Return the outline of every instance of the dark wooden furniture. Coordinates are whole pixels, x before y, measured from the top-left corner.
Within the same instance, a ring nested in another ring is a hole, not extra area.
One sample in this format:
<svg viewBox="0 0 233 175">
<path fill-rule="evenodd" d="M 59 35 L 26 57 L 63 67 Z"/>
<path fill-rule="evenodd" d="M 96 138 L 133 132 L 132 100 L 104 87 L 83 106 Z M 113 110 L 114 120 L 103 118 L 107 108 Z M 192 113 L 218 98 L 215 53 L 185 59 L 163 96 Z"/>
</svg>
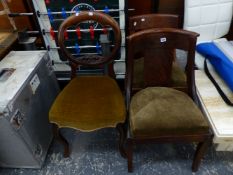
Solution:
<svg viewBox="0 0 233 175">
<path fill-rule="evenodd" d="M 141 2 L 143 1 L 128 0 L 128 5 L 129 9 L 136 9 L 133 11 L 129 11 L 129 17 L 137 15 L 148 14 L 152 13 L 167 14 L 171 14 L 178 15 L 179 21 L 179 28 L 182 28 L 184 11 L 184 0 L 148 0 Z"/>
<path fill-rule="evenodd" d="M 8 54 L 10 50 L 12 50 L 16 44 L 17 42 L 17 32 L 5 31 L 0 31 L 0 60 L 4 58 L 6 54 Z"/>
<path fill-rule="evenodd" d="M 227 36 L 226 36 L 228 40 L 233 40 L 233 22 L 231 22 L 231 25 L 230 30 Z"/>
<path fill-rule="evenodd" d="M 129 20 L 129 30 L 130 34 L 143 30 L 147 29 L 156 28 L 165 28 L 163 27 L 172 28 L 178 28 L 178 17 L 177 15 L 167 14 L 141 14 L 143 15 L 138 15 L 130 17 Z"/>
<path fill-rule="evenodd" d="M 126 80 L 126 99 L 129 124 L 127 138 L 127 149 L 128 169 L 131 173 L 133 169 L 133 145 L 141 143 L 159 143 L 163 142 L 167 143 L 186 142 L 199 142 L 197 147 L 192 166 L 192 171 L 197 171 L 202 157 L 212 140 L 212 136 L 207 122 L 202 114 L 193 101 L 196 96 L 194 81 L 194 61 L 197 33 L 190 32 L 178 29 L 164 28 L 158 29 L 151 29 L 138 32 L 127 37 L 128 47 L 127 69 Z M 187 63 L 186 67 L 187 85 L 187 94 L 171 87 L 171 72 L 173 59 L 170 57 L 158 57 L 153 53 L 158 50 L 161 52 L 173 51 L 175 49 L 179 49 L 187 51 Z M 142 54 L 144 58 L 144 71 L 143 75 L 144 81 L 144 89 L 139 91 L 132 97 L 134 70 L 134 63 Z"/>
<path fill-rule="evenodd" d="M 177 15 L 165 14 L 145 14 L 143 15 L 139 15 L 130 17 L 129 20 L 129 33 L 132 34 L 139 31 L 154 28 L 178 28 L 178 17 Z M 171 57 L 174 61 L 172 67 L 172 74 L 171 76 L 172 86 L 180 90 L 186 91 L 186 76 L 184 72 L 181 67 L 180 67 L 176 61 L 176 52 L 175 50 L 167 51 L 166 53 L 158 51 L 154 51 L 154 56 L 161 57 Z M 144 62 L 143 57 L 141 58 L 136 60 L 134 64 L 135 64 L 133 84 L 134 84 L 133 89 L 136 91 L 142 88 L 143 86 L 143 71 L 144 73 L 143 62 Z"/>
<path fill-rule="evenodd" d="M 19 0 L 15 1 L 13 0 L 12 2 L 8 3 L 9 8 L 12 13 L 14 12 L 16 13 L 20 12 L 24 13 L 31 12 L 27 7 L 27 5 L 26 0 Z M 15 23 L 18 30 L 22 30 L 26 28 L 32 29 L 32 25 L 33 21 L 27 16 L 22 16 L 14 18 Z M 2 15 L 4 16 L 0 16 L 0 25 L 1 30 L 8 30 L 13 29 L 7 17 L 7 15 Z M 1 2 L 0 5 L 0 9 L 2 10 L 3 8 Z M 35 28 L 33 27 L 34 30 L 36 30 L 36 26 Z"/>
<path fill-rule="evenodd" d="M 162 14 L 167 14 L 167 13 L 171 14 L 178 15 L 179 19 L 179 28 L 183 28 L 183 24 L 184 10 L 184 0 L 157 0 L 159 1 L 158 4 L 157 11 L 155 12 Z"/>
<path fill-rule="evenodd" d="M 77 68 L 81 65 L 90 66 L 97 66 L 111 64 L 118 52 L 121 44 L 121 33 L 117 22 L 113 18 L 106 14 L 98 12 L 91 12 L 83 11 L 77 16 L 73 15 L 66 19 L 61 25 L 59 29 L 58 42 L 62 52 L 68 58 L 71 68 L 71 75 L 72 79 L 59 95 L 55 101 L 50 111 L 49 116 L 50 122 L 56 124 L 54 128 L 55 135 L 65 146 L 64 156 L 69 156 L 69 147 L 68 143 L 61 135 L 58 129 L 64 127 L 72 128 L 86 132 L 88 132 L 107 127 L 115 127 L 118 129 L 120 136 L 119 144 L 120 154 L 125 155 L 122 148 L 123 140 L 123 124 L 125 120 L 126 113 L 124 99 L 119 87 L 114 79 L 107 75 L 94 75 L 84 76 L 76 75 Z M 104 56 L 98 55 L 88 55 L 76 57 L 71 54 L 66 48 L 64 38 L 64 32 L 68 27 L 76 25 L 88 21 L 96 21 L 103 27 L 112 28 L 115 38 L 114 47 L 109 55 Z"/>
<path fill-rule="evenodd" d="M 134 9 L 133 11 L 129 11 L 129 16 L 132 16 L 139 15 L 152 13 L 157 11 L 156 10 L 158 7 L 159 0 L 148 0 L 141 2 L 143 1 L 128 0 L 128 8 L 130 9 Z"/>
</svg>

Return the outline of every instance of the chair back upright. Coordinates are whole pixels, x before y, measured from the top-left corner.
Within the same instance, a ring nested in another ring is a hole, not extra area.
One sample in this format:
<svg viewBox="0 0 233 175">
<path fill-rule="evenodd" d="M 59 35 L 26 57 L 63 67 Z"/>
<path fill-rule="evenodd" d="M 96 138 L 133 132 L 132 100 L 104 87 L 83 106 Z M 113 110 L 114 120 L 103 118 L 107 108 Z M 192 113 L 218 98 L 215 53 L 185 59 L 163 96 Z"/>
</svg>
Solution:
<svg viewBox="0 0 233 175">
<path fill-rule="evenodd" d="M 173 60 L 170 55 L 174 49 L 178 49 L 182 50 L 187 51 L 187 63 L 186 67 L 187 85 L 187 92 L 189 96 L 193 98 L 194 86 L 194 61 L 196 41 L 199 34 L 179 29 L 167 28 L 160 28 L 158 29 L 150 29 L 141 31 L 133 34 L 127 37 L 128 47 L 128 58 L 127 62 L 126 83 L 126 93 L 127 103 L 130 102 L 130 97 L 132 94 L 132 84 L 134 68 L 134 61 L 142 56 L 144 57 L 144 70 L 143 74 L 144 80 L 144 88 L 154 86 L 162 86 L 171 87 L 171 76 L 172 64 Z M 157 57 L 159 52 L 160 57 Z"/>
<path fill-rule="evenodd" d="M 178 17 L 177 15 L 167 14 L 147 14 L 143 15 L 139 15 L 135 16 L 129 18 L 129 34 L 132 34 L 139 31 L 148 29 L 157 28 L 163 28 L 167 27 L 172 28 L 178 28 Z"/>
<path fill-rule="evenodd" d="M 110 16 L 104 13 L 98 12 L 93 12 L 83 11 L 77 16 L 78 15 L 73 15 L 68 18 L 60 25 L 58 33 L 58 43 L 64 56 L 67 58 L 71 67 L 71 76 L 73 79 L 76 75 L 76 73 L 78 66 L 83 65 L 81 66 L 92 67 L 105 66 L 109 64 L 112 64 L 114 60 L 118 54 L 121 44 L 121 31 L 118 24 L 116 20 L 115 20 Z M 66 30 L 70 27 L 73 27 L 83 22 L 88 22 L 86 21 L 91 21 L 96 22 L 104 28 L 105 27 L 111 28 L 109 27 L 111 27 L 114 34 L 114 41 L 112 51 L 107 54 L 102 55 L 100 54 L 86 54 L 78 57 L 73 55 L 68 49 L 66 46 L 66 43 L 64 38 Z"/>
<path fill-rule="evenodd" d="M 178 28 L 178 19 L 179 19 L 177 15 L 167 14 L 144 14 L 146 15 L 141 15 L 133 16 L 129 18 L 129 33 L 130 35 L 136 32 L 138 32 L 144 30 L 156 28 Z M 141 57 L 141 59 L 138 59 L 135 63 L 135 73 L 134 71 L 135 76 L 133 81 L 134 87 L 134 93 L 141 89 L 142 87 L 142 80 L 143 78 L 141 74 L 143 73 L 142 65 L 144 61 L 144 60 L 143 56 L 139 55 L 137 55 Z M 176 54 L 175 50 L 171 50 L 171 51 L 166 53 L 165 57 L 171 57 L 175 62 L 176 58 Z M 156 55 L 159 57 L 163 57 L 163 53 L 158 51 L 155 53 L 154 51 L 154 56 Z"/>
</svg>

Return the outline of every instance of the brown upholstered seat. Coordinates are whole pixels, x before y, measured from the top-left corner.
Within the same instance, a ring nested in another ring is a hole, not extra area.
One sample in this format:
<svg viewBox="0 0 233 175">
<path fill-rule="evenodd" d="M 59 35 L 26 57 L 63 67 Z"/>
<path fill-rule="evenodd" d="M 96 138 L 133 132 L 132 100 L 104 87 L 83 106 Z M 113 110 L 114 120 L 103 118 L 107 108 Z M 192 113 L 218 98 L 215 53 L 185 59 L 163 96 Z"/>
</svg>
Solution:
<svg viewBox="0 0 233 175">
<path fill-rule="evenodd" d="M 200 134 L 208 132 L 209 128 L 208 124 L 204 118 L 201 112 L 195 104 L 192 99 L 183 92 L 171 88 L 161 87 L 150 87 L 140 91 L 132 97 L 130 108 L 130 126 L 131 132 L 133 136 L 138 138 L 143 137 L 143 138 L 150 137 L 164 136 L 171 135 L 182 135 L 185 133 L 188 135 L 196 134 Z"/>
<path fill-rule="evenodd" d="M 78 129 L 84 131 L 90 131 L 98 129 L 105 127 L 116 127 L 116 123 L 124 123 L 125 117 L 125 106 L 123 97 L 119 88 L 116 82 L 111 78 L 107 76 L 84 76 L 74 78 L 64 89 L 59 95 L 55 101 L 50 111 L 49 117 L 50 121 L 57 124 L 60 127 L 68 127 Z"/>
</svg>

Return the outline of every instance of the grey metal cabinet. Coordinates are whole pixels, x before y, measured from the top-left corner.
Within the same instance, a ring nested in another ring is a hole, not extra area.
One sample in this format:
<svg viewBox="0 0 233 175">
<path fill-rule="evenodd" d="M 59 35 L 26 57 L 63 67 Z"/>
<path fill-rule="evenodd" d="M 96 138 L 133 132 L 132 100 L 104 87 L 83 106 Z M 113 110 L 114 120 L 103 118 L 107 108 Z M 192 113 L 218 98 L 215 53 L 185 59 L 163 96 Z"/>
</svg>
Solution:
<svg viewBox="0 0 233 175">
<path fill-rule="evenodd" d="M 4 58 L 0 63 L 0 167 L 27 168 L 39 168 L 42 166 L 52 139 L 52 128 L 48 118 L 48 113 L 52 104 L 59 92 L 59 88 L 51 66 L 51 62 L 46 51 L 19 51 L 15 52 L 13 51 Z"/>
</svg>

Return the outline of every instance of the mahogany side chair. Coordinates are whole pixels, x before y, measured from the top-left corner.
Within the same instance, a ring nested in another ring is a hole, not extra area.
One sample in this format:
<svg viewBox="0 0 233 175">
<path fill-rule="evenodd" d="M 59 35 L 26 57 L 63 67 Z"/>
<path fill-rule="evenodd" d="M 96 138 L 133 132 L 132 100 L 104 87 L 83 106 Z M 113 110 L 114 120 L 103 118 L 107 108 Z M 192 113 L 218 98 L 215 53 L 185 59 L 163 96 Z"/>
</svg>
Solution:
<svg viewBox="0 0 233 175">
<path fill-rule="evenodd" d="M 212 134 L 208 123 L 201 111 L 194 102 L 196 95 L 194 80 L 194 61 L 196 42 L 198 35 L 197 33 L 187 31 L 179 29 L 169 28 L 160 28 L 156 29 L 150 29 L 137 32 L 127 37 L 128 49 L 126 81 L 126 103 L 128 115 L 128 123 L 129 123 L 126 142 L 127 142 L 127 149 L 128 171 L 133 172 L 133 148 L 135 144 L 156 143 L 198 142 L 192 166 L 192 171 L 197 171 L 201 160 L 205 152 L 212 141 Z M 164 56 L 158 57 L 154 51 L 167 52 L 173 51 L 175 49 L 180 49 L 187 52 L 187 63 L 185 71 L 187 79 L 186 83 L 187 89 L 186 93 L 176 89 L 172 85 L 172 81 L 171 77 L 172 71 L 173 58 Z M 134 62 L 142 56 L 144 57 L 144 63 L 143 65 L 144 71 L 142 75 L 143 79 L 143 89 L 134 94 L 133 93 L 134 66 Z"/>
<path fill-rule="evenodd" d="M 89 132 L 104 128 L 112 127 L 117 128 L 120 134 L 119 146 L 120 152 L 123 156 L 124 153 L 122 148 L 123 140 L 123 124 L 125 121 L 126 116 L 125 101 L 121 91 L 115 79 L 107 73 L 112 71 L 106 71 L 101 75 L 85 75 L 85 76 L 77 74 L 77 67 L 82 66 L 93 67 L 107 65 L 111 65 L 118 54 L 121 44 L 121 32 L 118 23 L 113 18 L 106 14 L 99 12 L 94 12 L 82 11 L 77 15 L 73 15 L 67 18 L 61 25 L 59 29 L 58 42 L 62 52 L 69 62 L 71 69 L 71 80 L 58 96 L 52 106 L 49 115 L 49 119 L 51 123 L 54 123 L 54 130 L 56 138 L 62 142 L 64 146 L 64 156 L 67 157 L 70 153 L 69 144 L 61 134 L 59 131 L 60 128 L 71 128 L 85 132 Z M 96 55 L 84 55 L 74 56 L 67 48 L 65 43 L 64 34 L 67 29 L 75 28 L 76 27 L 83 22 L 85 26 L 89 21 L 96 22 L 102 27 L 113 31 L 114 35 L 114 42 L 109 44 L 114 46 L 108 55 L 94 54 Z"/>
</svg>

